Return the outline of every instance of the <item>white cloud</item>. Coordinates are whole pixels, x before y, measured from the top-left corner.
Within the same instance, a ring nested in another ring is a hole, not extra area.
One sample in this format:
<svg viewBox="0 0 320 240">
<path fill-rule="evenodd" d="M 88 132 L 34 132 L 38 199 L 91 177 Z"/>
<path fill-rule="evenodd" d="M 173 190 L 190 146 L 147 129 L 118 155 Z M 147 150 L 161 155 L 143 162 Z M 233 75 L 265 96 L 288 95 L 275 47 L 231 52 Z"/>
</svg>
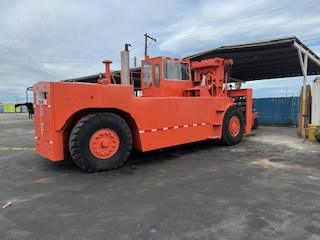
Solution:
<svg viewBox="0 0 320 240">
<path fill-rule="evenodd" d="M 139 0 L 135 1 L 97 0 L 88 1 L 82 0 L 72 0 L 68 1 L 58 0 L 40 1 L 34 0 L 0 1 L 0 20 L 1 24 L 0 33 L 0 99 L 14 99 L 14 96 L 24 96 L 26 88 L 41 80 L 58 80 L 94 74 L 105 71 L 101 60 L 110 59 L 114 61 L 112 68 L 117 70 L 120 66 L 118 60 L 125 43 L 132 43 L 131 59 L 136 55 L 139 61 L 143 56 L 144 39 L 143 34 L 147 32 L 158 40 L 150 45 L 149 52 L 152 56 L 163 55 L 179 57 L 225 45 L 254 41 L 281 36 L 295 35 L 301 39 L 318 38 L 320 33 L 318 14 L 320 7 L 317 0 L 311 0 L 300 2 L 268 0 L 251 1 L 247 0 L 217 1 L 208 0 L 198 1 L 171 0 L 153 1 Z M 320 49 L 319 42 L 313 42 L 311 49 L 320 56 Z M 256 83 L 252 83 L 257 94 L 263 95 L 266 91 L 262 92 Z M 268 89 L 268 81 L 258 82 Z"/>
<path fill-rule="evenodd" d="M 165 51 L 169 51 L 175 54 L 181 54 L 181 52 L 192 52 L 195 48 L 204 50 L 205 46 L 211 45 L 211 48 L 220 46 L 271 38 L 275 37 L 296 35 L 300 38 L 305 39 L 319 34 L 319 29 L 318 19 L 316 11 L 320 8 L 316 2 L 313 1 L 313 5 L 309 4 L 288 4 L 291 2 L 285 1 L 260 1 L 260 3 L 250 4 L 245 0 L 230 2 L 232 3 L 221 2 L 217 4 L 213 1 L 205 2 L 199 8 L 194 10 L 195 14 L 191 17 L 196 19 L 197 28 L 188 28 L 188 21 L 195 25 L 193 20 L 187 20 L 183 19 L 175 25 L 174 29 L 180 29 L 180 32 L 174 33 L 160 44 L 160 50 Z M 213 6 L 217 8 L 213 12 Z M 314 8 L 309 8 L 312 6 L 318 6 Z M 186 29 L 182 33 L 181 29 Z"/>
</svg>

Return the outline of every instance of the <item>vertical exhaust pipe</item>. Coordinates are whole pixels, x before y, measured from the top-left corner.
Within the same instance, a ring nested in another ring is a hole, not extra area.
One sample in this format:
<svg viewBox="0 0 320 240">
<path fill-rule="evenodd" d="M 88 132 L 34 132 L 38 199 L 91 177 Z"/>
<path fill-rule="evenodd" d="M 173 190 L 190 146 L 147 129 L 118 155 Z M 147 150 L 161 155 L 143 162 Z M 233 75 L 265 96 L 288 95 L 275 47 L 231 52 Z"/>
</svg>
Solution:
<svg viewBox="0 0 320 240">
<path fill-rule="evenodd" d="M 125 50 L 121 52 L 121 84 L 125 84 L 130 85 L 130 77 L 129 60 L 129 46 L 132 46 L 129 44 L 125 44 Z"/>
</svg>

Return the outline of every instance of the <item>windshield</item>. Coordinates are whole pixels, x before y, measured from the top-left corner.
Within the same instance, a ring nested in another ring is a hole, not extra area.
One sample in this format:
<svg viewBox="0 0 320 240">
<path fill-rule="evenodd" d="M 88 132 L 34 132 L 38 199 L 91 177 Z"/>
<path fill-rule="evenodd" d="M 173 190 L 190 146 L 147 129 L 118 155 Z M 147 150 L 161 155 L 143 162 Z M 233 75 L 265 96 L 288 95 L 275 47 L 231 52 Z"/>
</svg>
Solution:
<svg viewBox="0 0 320 240">
<path fill-rule="evenodd" d="M 190 79 L 189 72 L 189 65 L 188 63 L 166 60 L 164 61 L 163 62 L 163 73 L 164 79 L 169 80 L 182 80 L 187 81 Z"/>
</svg>

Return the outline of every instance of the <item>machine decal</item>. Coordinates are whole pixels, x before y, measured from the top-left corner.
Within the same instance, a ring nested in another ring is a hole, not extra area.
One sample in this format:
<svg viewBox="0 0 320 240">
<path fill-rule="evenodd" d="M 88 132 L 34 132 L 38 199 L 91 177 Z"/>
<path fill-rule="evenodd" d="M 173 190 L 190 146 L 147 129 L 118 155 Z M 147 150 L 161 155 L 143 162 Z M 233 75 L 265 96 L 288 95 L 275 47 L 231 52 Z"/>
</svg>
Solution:
<svg viewBox="0 0 320 240">
<path fill-rule="evenodd" d="M 53 141 L 49 140 L 44 140 L 47 142 L 51 144 L 53 144 Z M 37 140 L 39 140 L 42 139 L 36 136 L 35 139 Z"/>
<path fill-rule="evenodd" d="M 211 123 L 200 123 L 198 124 L 192 124 L 176 126 L 166 127 L 154 129 L 144 130 L 140 130 L 139 133 L 141 134 L 151 132 L 164 131 L 168 130 L 184 128 L 200 126 L 204 126 L 209 124 Z"/>
<path fill-rule="evenodd" d="M 43 117 L 44 115 L 43 110 L 43 106 L 44 105 L 40 104 L 40 111 L 39 109 L 40 115 L 40 131 L 42 138 L 44 134 L 44 126 Z"/>
</svg>

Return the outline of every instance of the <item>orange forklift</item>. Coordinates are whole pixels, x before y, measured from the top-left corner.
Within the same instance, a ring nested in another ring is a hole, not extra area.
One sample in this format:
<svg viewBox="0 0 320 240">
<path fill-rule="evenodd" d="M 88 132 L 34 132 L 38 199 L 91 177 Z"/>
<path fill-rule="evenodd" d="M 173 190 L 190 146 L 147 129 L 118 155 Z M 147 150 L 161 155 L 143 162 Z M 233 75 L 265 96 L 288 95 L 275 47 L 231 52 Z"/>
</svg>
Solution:
<svg viewBox="0 0 320 240">
<path fill-rule="evenodd" d="M 130 78 L 128 45 L 122 53 L 121 84 L 115 84 L 110 68 L 111 61 L 104 61 L 106 72 L 96 83 L 62 82 L 39 82 L 33 86 L 35 111 L 35 127 L 36 149 L 37 153 L 52 161 L 61 161 L 71 156 L 77 166 L 88 172 L 96 172 L 114 169 L 121 167 L 128 157 L 132 149 L 143 152 L 209 139 L 215 139 L 226 145 L 233 145 L 240 142 L 244 133 L 250 133 L 252 124 L 252 89 L 228 89 L 228 77 L 233 61 L 220 58 L 215 58 L 191 63 L 186 59 L 162 57 L 149 58 L 148 55 L 141 63 L 141 94 L 135 95 L 134 87 Z M 235 102 L 239 97 L 245 99 L 246 117 Z"/>
</svg>

